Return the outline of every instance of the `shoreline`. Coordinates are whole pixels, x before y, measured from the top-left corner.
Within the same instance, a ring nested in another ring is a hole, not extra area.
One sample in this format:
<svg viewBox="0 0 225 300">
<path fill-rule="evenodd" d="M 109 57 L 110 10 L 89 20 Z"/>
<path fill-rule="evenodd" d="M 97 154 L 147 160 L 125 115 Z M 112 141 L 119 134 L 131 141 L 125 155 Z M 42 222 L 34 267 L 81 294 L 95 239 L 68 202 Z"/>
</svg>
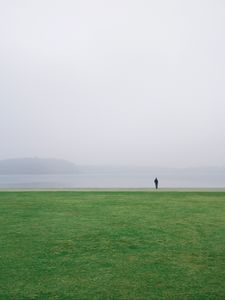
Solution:
<svg viewBox="0 0 225 300">
<path fill-rule="evenodd" d="M 3 192 L 225 192 L 225 188 L 172 188 L 160 188 L 157 190 L 154 188 L 93 188 L 89 187 L 91 188 L 0 188 L 0 193 Z"/>
</svg>

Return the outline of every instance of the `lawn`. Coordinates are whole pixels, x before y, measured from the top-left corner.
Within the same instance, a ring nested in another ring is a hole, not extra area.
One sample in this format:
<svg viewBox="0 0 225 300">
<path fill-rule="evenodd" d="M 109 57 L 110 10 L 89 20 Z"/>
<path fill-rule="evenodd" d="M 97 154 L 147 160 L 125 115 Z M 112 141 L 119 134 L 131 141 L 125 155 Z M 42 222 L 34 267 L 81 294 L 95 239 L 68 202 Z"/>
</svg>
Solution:
<svg viewBox="0 0 225 300">
<path fill-rule="evenodd" d="M 0 300 L 11 300 L 45 299 L 52 300 L 150 300 L 164 299 L 178 300 L 225 299 L 225 192 L 117 192 L 97 191 L 95 192 L 0 192 Z"/>
</svg>

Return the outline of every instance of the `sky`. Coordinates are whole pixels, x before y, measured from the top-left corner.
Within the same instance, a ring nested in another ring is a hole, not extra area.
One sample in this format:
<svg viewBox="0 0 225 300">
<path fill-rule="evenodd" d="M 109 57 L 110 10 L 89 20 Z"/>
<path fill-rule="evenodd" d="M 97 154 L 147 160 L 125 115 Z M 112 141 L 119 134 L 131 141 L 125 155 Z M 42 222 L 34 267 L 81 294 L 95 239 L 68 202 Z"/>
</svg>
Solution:
<svg viewBox="0 0 225 300">
<path fill-rule="evenodd" d="M 225 7 L 225 2 L 221 0 L 113 0 L 62 0 L 0 0 L 0 134 L 1 140 L 0 159 L 25 157 L 60 158 L 72 161 L 77 164 L 125 165 L 174 167 L 225 166 Z"/>
</svg>

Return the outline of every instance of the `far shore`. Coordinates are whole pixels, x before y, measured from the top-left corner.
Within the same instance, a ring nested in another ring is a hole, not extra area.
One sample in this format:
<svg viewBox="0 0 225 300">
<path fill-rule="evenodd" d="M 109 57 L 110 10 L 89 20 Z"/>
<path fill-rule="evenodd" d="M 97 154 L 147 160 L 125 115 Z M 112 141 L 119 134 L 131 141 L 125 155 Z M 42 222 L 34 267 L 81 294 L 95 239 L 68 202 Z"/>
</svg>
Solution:
<svg viewBox="0 0 225 300">
<path fill-rule="evenodd" d="M 0 188 L 0 192 L 124 192 L 122 191 L 129 192 L 181 192 L 225 192 L 225 187 L 223 188 L 160 188 L 157 190 L 154 188 Z"/>
</svg>

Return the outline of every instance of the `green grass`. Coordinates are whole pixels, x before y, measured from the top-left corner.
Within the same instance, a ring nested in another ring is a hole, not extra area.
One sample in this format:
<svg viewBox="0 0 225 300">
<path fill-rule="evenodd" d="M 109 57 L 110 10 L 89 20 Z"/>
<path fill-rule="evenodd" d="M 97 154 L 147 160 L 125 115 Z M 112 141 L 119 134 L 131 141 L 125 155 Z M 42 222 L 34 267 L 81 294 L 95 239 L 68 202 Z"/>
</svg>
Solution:
<svg viewBox="0 0 225 300">
<path fill-rule="evenodd" d="M 106 299 L 123 300 L 160 299 L 183 300 L 188 299 L 192 300 L 225 299 L 225 193 L 208 192 L 0 192 L 0 300 L 26 300 L 30 299 L 67 300 Z"/>
</svg>

